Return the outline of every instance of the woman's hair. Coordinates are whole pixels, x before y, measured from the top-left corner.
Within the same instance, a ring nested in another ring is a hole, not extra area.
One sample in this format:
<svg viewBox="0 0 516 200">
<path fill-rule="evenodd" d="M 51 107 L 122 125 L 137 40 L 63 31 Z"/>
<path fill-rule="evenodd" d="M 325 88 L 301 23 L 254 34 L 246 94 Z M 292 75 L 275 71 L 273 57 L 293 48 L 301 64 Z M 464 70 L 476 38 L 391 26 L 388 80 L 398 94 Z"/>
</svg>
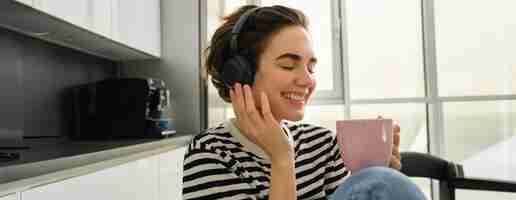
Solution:
<svg viewBox="0 0 516 200">
<path fill-rule="evenodd" d="M 236 52 L 245 57 L 255 72 L 257 71 L 258 62 L 272 36 L 283 28 L 291 26 L 301 26 L 308 30 L 308 21 L 306 16 L 299 10 L 277 5 L 278 6 L 262 7 L 250 14 L 242 28 L 237 41 L 238 46 Z M 224 22 L 215 32 L 208 47 L 205 50 L 206 59 L 204 65 L 207 74 L 211 76 L 211 81 L 218 91 L 219 96 L 226 102 L 230 102 L 229 89 L 225 85 L 222 79 L 221 73 L 225 62 L 233 55 L 230 47 L 231 35 L 232 30 L 239 18 L 247 11 L 258 6 L 248 5 L 241 7 L 234 12 L 224 17 Z"/>
</svg>

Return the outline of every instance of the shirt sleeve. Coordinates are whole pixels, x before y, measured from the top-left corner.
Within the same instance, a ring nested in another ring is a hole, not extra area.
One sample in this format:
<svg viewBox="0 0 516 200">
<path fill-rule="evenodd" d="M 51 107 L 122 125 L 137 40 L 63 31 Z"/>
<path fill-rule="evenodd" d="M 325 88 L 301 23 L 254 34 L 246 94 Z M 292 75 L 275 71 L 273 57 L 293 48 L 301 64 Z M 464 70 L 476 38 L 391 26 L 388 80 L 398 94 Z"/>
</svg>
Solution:
<svg viewBox="0 0 516 200">
<path fill-rule="evenodd" d="M 330 149 L 330 153 L 326 167 L 325 171 L 324 180 L 324 189 L 327 196 L 332 195 L 337 188 L 350 174 L 350 173 L 344 164 L 342 158 L 341 160 L 340 148 L 336 140 L 335 134 L 332 131 L 332 137 Z"/>
<path fill-rule="evenodd" d="M 218 153 L 212 150 L 200 147 L 201 146 L 191 144 L 187 150 L 184 157 L 183 174 L 183 199 L 186 200 L 209 199 L 257 199 L 258 191 L 247 183 L 248 180 L 240 177 L 231 170 L 230 162 Z"/>
</svg>

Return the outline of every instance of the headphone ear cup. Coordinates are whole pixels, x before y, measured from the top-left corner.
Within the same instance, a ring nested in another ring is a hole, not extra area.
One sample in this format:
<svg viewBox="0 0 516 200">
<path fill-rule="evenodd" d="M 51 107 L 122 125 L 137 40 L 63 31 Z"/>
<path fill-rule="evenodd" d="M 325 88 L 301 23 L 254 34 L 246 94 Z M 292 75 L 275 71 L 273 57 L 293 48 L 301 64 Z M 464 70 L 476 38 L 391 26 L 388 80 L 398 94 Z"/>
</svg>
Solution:
<svg viewBox="0 0 516 200">
<path fill-rule="evenodd" d="M 224 83 L 226 87 L 231 88 L 237 82 L 243 84 L 252 85 L 254 82 L 254 71 L 252 66 L 246 58 L 240 55 L 236 55 L 231 58 L 227 60 L 223 67 L 221 75 Z"/>
</svg>

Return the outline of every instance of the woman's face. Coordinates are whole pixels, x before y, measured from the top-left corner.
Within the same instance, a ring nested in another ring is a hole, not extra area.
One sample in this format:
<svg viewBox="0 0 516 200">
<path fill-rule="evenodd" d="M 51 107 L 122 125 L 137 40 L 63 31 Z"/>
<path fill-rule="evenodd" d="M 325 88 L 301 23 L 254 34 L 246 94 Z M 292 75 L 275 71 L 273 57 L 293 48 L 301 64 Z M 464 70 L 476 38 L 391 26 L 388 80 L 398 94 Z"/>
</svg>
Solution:
<svg viewBox="0 0 516 200">
<path fill-rule="evenodd" d="M 313 73 L 316 62 L 309 33 L 302 26 L 289 26 L 281 30 L 272 36 L 268 42 L 258 62 L 258 67 L 253 88 L 254 99 L 258 107 L 261 106 L 259 93 L 265 92 L 268 98 L 272 114 L 278 120 L 285 120 L 298 121 L 302 119 L 304 115 L 304 109 L 312 94 L 315 88 L 316 84 L 315 78 Z"/>
</svg>

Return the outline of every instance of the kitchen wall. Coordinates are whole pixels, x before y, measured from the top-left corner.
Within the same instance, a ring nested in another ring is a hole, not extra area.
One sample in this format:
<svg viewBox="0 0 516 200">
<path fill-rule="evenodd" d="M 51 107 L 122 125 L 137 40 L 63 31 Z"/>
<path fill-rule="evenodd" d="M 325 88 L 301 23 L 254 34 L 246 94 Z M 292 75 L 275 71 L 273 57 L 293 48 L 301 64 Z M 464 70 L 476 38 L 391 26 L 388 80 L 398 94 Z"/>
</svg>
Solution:
<svg viewBox="0 0 516 200">
<path fill-rule="evenodd" d="M 0 27 L 0 134 L 5 135 L 21 133 L 26 137 L 55 136 L 68 135 L 70 128 L 70 101 L 65 101 L 69 88 L 76 85 L 99 80 L 115 75 L 116 69 L 114 62 L 35 39 L 4 29 Z"/>
<path fill-rule="evenodd" d="M 167 88 L 171 89 L 171 101 L 172 107 L 170 115 L 175 118 L 174 123 L 179 134 L 196 134 L 206 127 L 206 105 L 205 101 L 206 86 L 200 74 L 201 56 L 201 46 L 200 39 L 205 35 L 201 21 L 201 13 L 206 13 L 200 9 L 206 8 L 200 5 L 206 1 L 168 1 L 161 1 L 162 58 L 158 60 L 137 61 L 123 62 L 122 74 L 130 77 L 157 78 L 165 81 Z"/>
</svg>

